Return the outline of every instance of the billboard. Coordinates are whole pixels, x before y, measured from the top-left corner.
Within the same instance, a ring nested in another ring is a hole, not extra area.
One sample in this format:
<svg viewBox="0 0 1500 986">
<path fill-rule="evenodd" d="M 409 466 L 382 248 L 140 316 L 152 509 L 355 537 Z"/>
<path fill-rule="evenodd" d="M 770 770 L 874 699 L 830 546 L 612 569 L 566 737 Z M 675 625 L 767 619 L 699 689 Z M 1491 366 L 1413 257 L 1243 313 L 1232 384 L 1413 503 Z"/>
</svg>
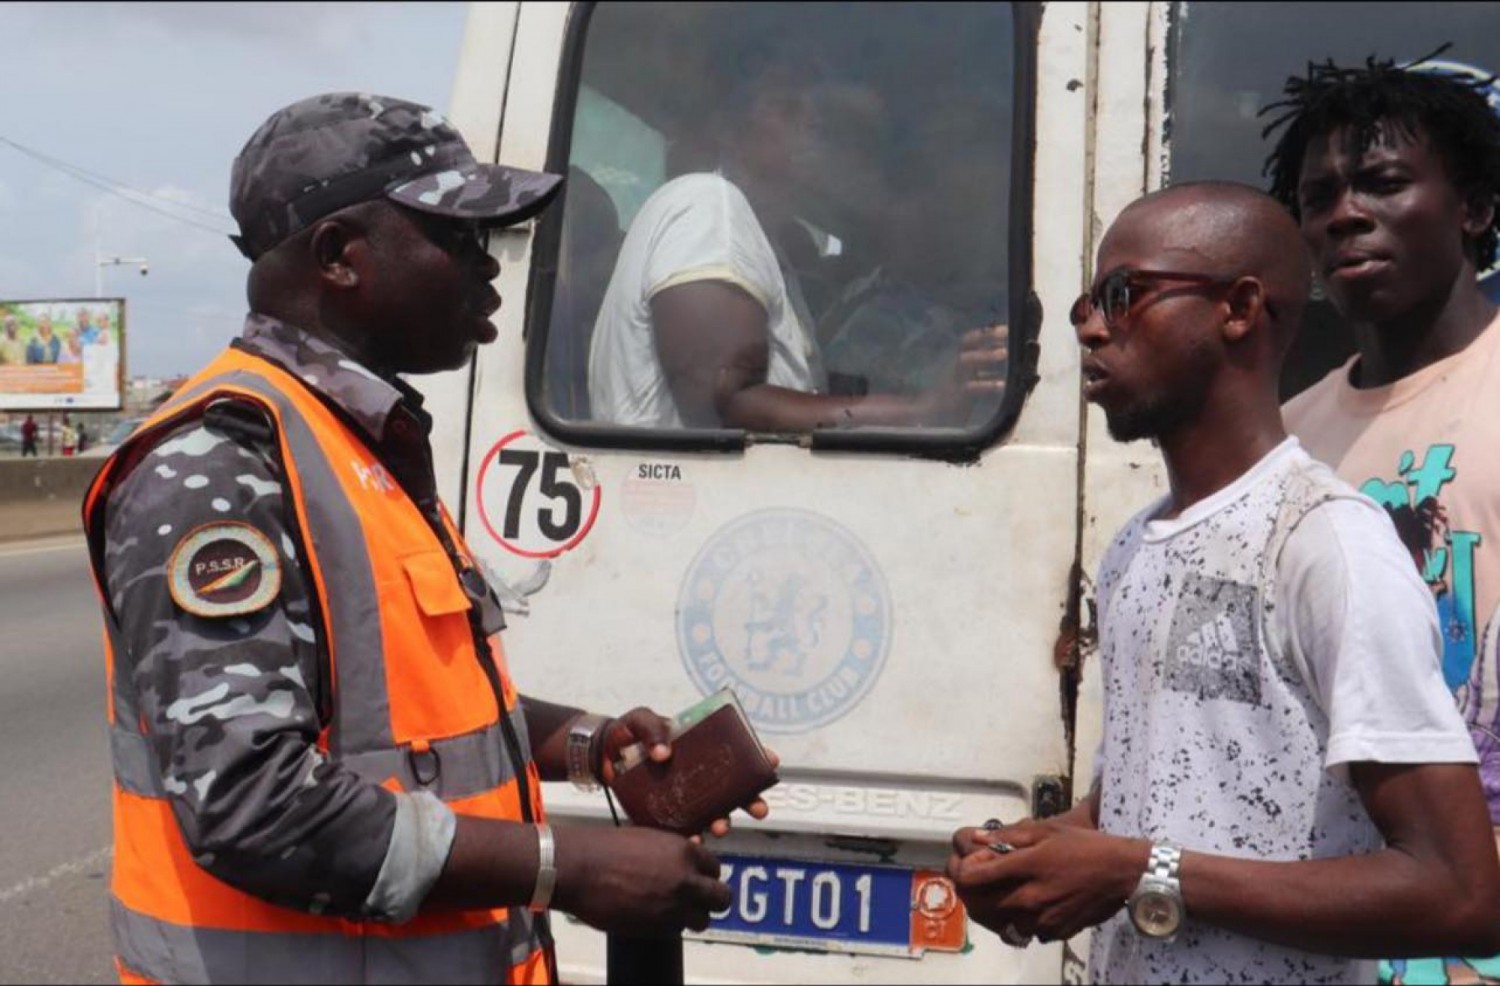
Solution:
<svg viewBox="0 0 1500 986">
<path fill-rule="evenodd" d="M 125 301 L 121 298 L 73 299 L 0 301 L 0 411 L 72 410 L 118 410 L 123 406 Z"/>
</svg>

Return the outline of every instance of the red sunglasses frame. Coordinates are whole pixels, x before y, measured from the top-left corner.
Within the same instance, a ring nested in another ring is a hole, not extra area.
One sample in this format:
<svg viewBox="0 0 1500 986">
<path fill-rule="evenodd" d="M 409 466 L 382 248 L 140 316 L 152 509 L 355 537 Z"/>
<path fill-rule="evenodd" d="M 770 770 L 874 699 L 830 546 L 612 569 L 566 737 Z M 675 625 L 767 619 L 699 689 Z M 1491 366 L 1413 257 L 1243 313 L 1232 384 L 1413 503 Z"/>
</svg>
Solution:
<svg viewBox="0 0 1500 986">
<path fill-rule="evenodd" d="M 1140 299 L 1131 296 L 1129 289 L 1135 286 L 1145 286 L 1151 282 L 1178 281 L 1205 287 L 1227 287 L 1239 280 L 1239 276 L 1227 277 L 1191 272 L 1123 268 L 1111 272 L 1092 289 L 1081 294 L 1071 306 L 1069 315 L 1072 325 L 1077 328 L 1082 326 L 1095 309 L 1102 310 L 1106 327 L 1113 330 L 1119 328 L 1125 317 Z M 1109 307 L 1101 304 L 1101 297 L 1111 286 L 1123 283 L 1126 292 L 1123 310 L 1113 316 Z"/>
</svg>

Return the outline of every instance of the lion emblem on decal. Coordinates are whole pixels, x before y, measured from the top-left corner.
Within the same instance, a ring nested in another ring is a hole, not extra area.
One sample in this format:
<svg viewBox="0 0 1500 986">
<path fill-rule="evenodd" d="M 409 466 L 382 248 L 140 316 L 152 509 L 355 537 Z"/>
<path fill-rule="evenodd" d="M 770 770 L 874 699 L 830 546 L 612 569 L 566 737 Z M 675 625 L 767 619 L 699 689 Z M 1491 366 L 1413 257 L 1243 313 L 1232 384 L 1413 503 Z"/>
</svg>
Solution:
<svg viewBox="0 0 1500 986">
<path fill-rule="evenodd" d="M 869 552 L 851 532 L 825 516 L 793 508 L 754 512 L 725 526 L 705 543 L 689 567 L 679 595 L 679 647 L 688 672 L 705 694 L 727 685 L 734 689 L 755 726 L 770 732 L 804 732 L 846 715 L 870 690 L 884 665 L 890 637 L 890 604 L 884 578 Z"/>
</svg>

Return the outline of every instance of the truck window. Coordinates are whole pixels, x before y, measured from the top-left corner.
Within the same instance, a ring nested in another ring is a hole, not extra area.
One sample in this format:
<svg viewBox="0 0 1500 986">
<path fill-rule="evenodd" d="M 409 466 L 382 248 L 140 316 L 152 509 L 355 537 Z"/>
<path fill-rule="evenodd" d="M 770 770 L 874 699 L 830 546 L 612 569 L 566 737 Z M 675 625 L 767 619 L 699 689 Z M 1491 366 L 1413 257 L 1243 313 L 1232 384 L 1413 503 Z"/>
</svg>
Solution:
<svg viewBox="0 0 1500 986">
<path fill-rule="evenodd" d="M 1170 118 L 1169 172 L 1172 181 L 1214 178 L 1243 181 L 1266 189 L 1261 167 L 1275 139 L 1260 136 L 1271 117 L 1256 117 L 1261 107 L 1280 99 L 1285 78 L 1306 72 L 1308 62 L 1331 59 L 1340 64 L 1358 64 L 1371 55 L 1409 63 L 1429 54 L 1448 42 L 1454 43 L 1438 60 L 1445 71 L 1477 71 L 1487 78 L 1500 70 L 1494 44 L 1500 40 L 1500 5 L 1428 2 L 1417 8 L 1401 4 L 1362 4 L 1353 22 L 1346 4 L 1320 3 L 1181 3 L 1173 11 L 1168 99 Z M 1353 334 L 1315 287 L 1300 336 L 1288 357 L 1282 380 L 1282 399 L 1295 395 L 1347 360 L 1354 350 Z M 1493 268 L 1480 276 L 1491 297 L 1500 297 L 1500 279 Z"/>
<path fill-rule="evenodd" d="M 685 433 L 768 430 L 737 421 L 721 402 L 698 402 L 731 373 L 800 394 L 833 395 L 932 410 L 858 430 L 901 433 L 900 448 L 921 441 L 938 448 L 996 434 L 1017 413 L 1023 388 L 1007 360 L 988 368 L 1005 386 L 967 401 L 956 398 L 960 342 L 968 330 L 1013 322 L 1012 299 L 1025 293 L 1026 257 L 1012 258 L 1011 205 L 1016 141 L 1016 29 L 1010 4 L 614 3 L 576 6 L 569 29 L 549 162 L 568 178 L 564 198 L 539 227 L 528 335 L 528 400 L 542 428 L 580 444 L 683 448 Z M 1018 328 L 1009 350 L 1023 348 Z"/>
</svg>

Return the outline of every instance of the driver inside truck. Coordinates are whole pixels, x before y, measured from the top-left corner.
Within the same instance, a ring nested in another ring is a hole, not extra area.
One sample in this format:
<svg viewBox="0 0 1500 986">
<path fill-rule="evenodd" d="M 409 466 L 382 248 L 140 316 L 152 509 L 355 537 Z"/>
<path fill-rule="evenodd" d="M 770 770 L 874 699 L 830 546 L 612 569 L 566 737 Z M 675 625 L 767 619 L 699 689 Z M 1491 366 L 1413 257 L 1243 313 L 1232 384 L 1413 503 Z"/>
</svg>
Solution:
<svg viewBox="0 0 1500 986">
<path fill-rule="evenodd" d="M 848 259 L 860 261 L 836 297 L 819 312 L 818 337 L 831 378 L 857 381 L 858 392 L 919 394 L 943 386 L 961 352 L 963 336 L 974 326 L 1004 320 L 1008 298 L 1004 262 L 1008 224 L 1004 197 L 975 192 L 995 186 L 995 162 L 1006 158 L 1005 145 L 1010 126 L 1008 107 L 968 91 L 946 88 L 933 91 L 922 103 L 915 122 L 886 146 L 885 187 L 903 189 L 871 226 L 876 249 Z M 974 417 L 989 417 L 998 394 L 975 406 Z M 1004 377 L 1003 363 L 990 369 Z"/>
<path fill-rule="evenodd" d="M 589 363 L 589 397 L 595 421 L 646 428 L 725 427 L 761 432 L 800 432 L 829 427 L 963 425 L 977 399 L 996 400 L 1004 387 L 1007 331 L 1003 325 L 974 326 L 965 332 L 937 385 L 918 393 L 832 393 L 812 307 L 793 256 L 807 262 L 806 238 L 787 233 L 804 227 L 798 200 L 811 193 L 865 197 L 863 208 L 891 214 L 909 191 L 881 180 L 875 163 L 835 136 L 848 129 L 849 114 L 829 115 L 828 107 L 849 108 L 851 87 L 831 80 L 816 57 L 784 43 L 771 46 L 758 65 L 744 65 L 738 82 L 712 113 L 712 154 L 703 167 L 670 180 L 651 194 L 629 226 L 594 328 Z"/>
</svg>

